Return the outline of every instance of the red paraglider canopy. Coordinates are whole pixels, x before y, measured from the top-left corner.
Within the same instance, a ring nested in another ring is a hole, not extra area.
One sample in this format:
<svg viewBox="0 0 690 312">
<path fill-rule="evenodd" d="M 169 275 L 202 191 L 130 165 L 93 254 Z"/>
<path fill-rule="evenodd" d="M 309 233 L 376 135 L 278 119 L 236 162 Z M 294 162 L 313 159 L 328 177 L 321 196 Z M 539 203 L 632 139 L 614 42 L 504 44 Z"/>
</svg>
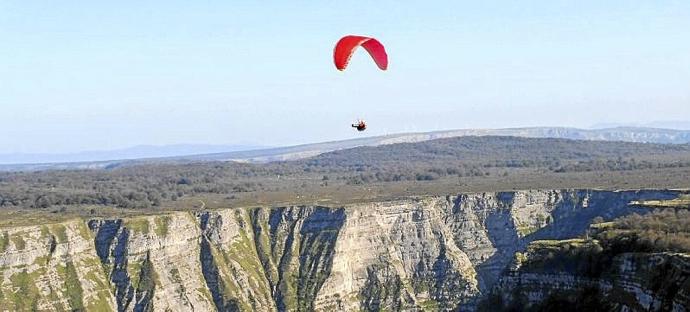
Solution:
<svg viewBox="0 0 690 312">
<path fill-rule="evenodd" d="M 348 35 L 340 39 L 337 43 L 334 50 L 334 62 L 337 69 L 343 71 L 348 65 L 350 59 L 359 45 L 364 47 L 381 70 L 386 70 L 388 65 L 388 57 L 384 47 L 378 40 L 369 37 L 352 35 Z"/>
</svg>

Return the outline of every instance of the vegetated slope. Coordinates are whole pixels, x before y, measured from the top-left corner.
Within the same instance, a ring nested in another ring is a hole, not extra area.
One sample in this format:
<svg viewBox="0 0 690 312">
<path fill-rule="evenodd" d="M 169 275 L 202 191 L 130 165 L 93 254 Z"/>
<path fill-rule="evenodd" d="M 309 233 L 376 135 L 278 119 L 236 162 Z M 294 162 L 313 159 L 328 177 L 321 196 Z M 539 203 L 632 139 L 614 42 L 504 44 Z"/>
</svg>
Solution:
<svg viewBox="0 0 690 312">
<path fill-rule="evenodd" d="M 321 166 L 329 168 L 384 167 L 391 168 L 405 164 L 417 165 L 427 163 L 434 165 L 444 164 L 455 165 L 459 163 L 477 164 L 486 167 L 547 167 L 559 169 L 572 164 L 590 164 L 595 165 L 579 170 L 590 170 L 597 169 L 596 165 L 603 160 L 607 162 L 611 169 L 632 169 L 644 166 L 648 167 L 665 163 L 686 165 L 690 145 L 650 144 L 622 142 L 589 141 L 558 139 L 532 139 L 494 136 L 496 137 L 464 137 L 434 140 L 418 143 L 405 143 L 376 147 L 362 147 L 328 153 L 295 163 L 310 166 Z M 633 163 L 633 159 L 644 163 Z"/>
<path fill-rule="evenodd" d="M 508 136 L 530 138 L 545 138 L 634 142 L 641 143 L 684 144 L 690 143 L 690 130 L 663 129 L 630 127 L 622 127 L 602 129 L 583 129 L 559 127 L 532 127 L 530 128 L 479 129 L 467 129 L 429 132 L 423 133 L 405 133 L 330 142 L 319 143 L 254 151 L 229 153 L 222 153 L 210 155 L 199 155 L 199 157 L 209 160 L 230 159 L 258 162 L 297 160 L 333 151 L 365 146 L 371 147 L 399 143 L 416 143 L 431 140 L 446 138 L 452 138 L 468 136 Z"/>
<path fill-rule="evenodd" d="M 508 136 L 532 138 L 553 138 L 587 140 L 620 141 L 650 143 L 677 144 L 685 144 L 690 143 L 690 131 L 686 130 L 663 129 L 636 127 L 623 127 L 600 129 L 583 129 L 559 127 L 534 127 L 530 128 L 480 129 L 469 129 L 414 133 L 407 133 L 368 137 L 337 141 L 255 150 L 157 158 L 132 160 L 119 160 L 116 154 L 108 161 L 61 163 L 4 165 L 0 165 L 0 171 L 25 171 L 67 169 L 92 169 L 145 164 L 181 164 L 204 161 L 223 161 L 234 160 L 246 162 L 261 163 L 276 161 L 298 160 L 333 151 L 363 146 L 377 146 L 398 143 L 412 143 L 443 138 L 447 138 L 467 136 Z"/>
<path fill-rule="evenodd" d="M 431 186 L 444 193 L 457 189 L 484 191 L 550 187 L 569 188 L 673 188 L 688 187 L 687 175 L 690 170 L 690 145 L 675 145 L 503 137 L 459 137 L 414 143 L 404 143 L 373 147 L 363 147 L 328 153 L 305 160 L 259 164 L 223 162 L 171 165 L 144 165 L 103 170 L 72 170 L 0 173 L 0 207 L 47 208 L 58 206 L 92 205 L 139 209 L 177 207 L 177 202 L 186 198 L 215 197 L 219 206 L 243 203 L 295 202 L 309 194 L 314 201 L 325 196 L 343 203 L 365 195 L 380 198 L 387 198 L 428 193 Z"/>
<path fill-rule="evenodd" d="M 586 236 L 565 240 L 541 240 L 533 242 L 524 253 L 517 253 L 514 264 L 490 295 L 479 305 L 481 311 L 512 311 L 516 309 L 530 311 L 618 311 L 622 310 L 645 311 L 686 311 L 690 306 L 690 212 L 686 206 L 680 209 L 662 209 L 646 215 L 629 215 L 605 223 L 603 219 L 595 220 Z"/>
<path fill-rule="evenodd" d="M 535 239 L 560 239 L 582 235 L 592 220 L 607 221 L 633 213 L 646 214 L 650 209 L 628 204 L 632 202 L 663 201 L 678 198 L 681 192 L 664 190 L 627 191 L 557 190 L 529 190 L 512 192 L 465 193 L 454 196 L 428 196 L 393 201 L 360 203 L 343 207 L 309 206 L 259 207 L 190 212 L 178 212 L 128 218 L 100 218 L 76 219 L 58 223 L 13 227 L 0 227 L 0 308 L 12 310 L 165 311 L 345 311 L 454 310 L 472 308 L 475 300 L 492 288 L 514 256 Z M 655 293 L 647 297 L 632 298 L 629 307 L 647 300 L 667 300 L 663 293 Z"/>
</svg>

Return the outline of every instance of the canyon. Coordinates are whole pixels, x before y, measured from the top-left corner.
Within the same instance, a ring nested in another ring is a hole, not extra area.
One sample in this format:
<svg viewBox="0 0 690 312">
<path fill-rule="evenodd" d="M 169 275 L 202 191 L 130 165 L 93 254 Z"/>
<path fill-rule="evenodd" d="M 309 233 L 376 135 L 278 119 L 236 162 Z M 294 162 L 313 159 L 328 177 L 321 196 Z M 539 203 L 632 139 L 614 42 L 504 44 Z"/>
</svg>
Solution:
<svg viewBox="0 0 690 312">
<path fill-rule="evenodd" d="M 123 218 L 97 218 L 75 219 L 57 223 L 0 228 L 0 311 L 41 310 L 134 311 L 354 311 L 475 310 L 486 295 L 498 289 L 509 291 L 520 285 L 529 285 L 531 290 L 525 295 L 535 303 L 545 296 L 539 285 L 552 289 L 577 288 L 587 283 L 562 272 L 523 272 L 515 267 L 516 254 L 529 256 L 535 241 L 568 239 L 583 235 L 597 216 L 607 220 L 634 213 L 645 214 L 652 209 L 636 204 L 648 200 L 671 200 L 684 192 L 673 190 L 637 190 L 615 191 L 566 189 L 471 193 L 442 196 L 418 196 L 387 201 L 358 203 L 335 207 L 312 205 L 275 207 L 253 207 L 174 212 Z M 629 255 L 619 261 L 620 272 L 636 282 L 615 284 L 596 281 L 627 300 L 621 304 L 631 310 L 672 308 L 682 312 L 688 304 L 688 289 L 683 289 L 669 301 L 662 294 L 644 288 L 650 283 L 635 265 L 642 263 L 671 263 L 681 288 L 686 286 L 690 268 L 688 256 L 660 254 L 631 263 L 642 256 Z"/>
</svg>

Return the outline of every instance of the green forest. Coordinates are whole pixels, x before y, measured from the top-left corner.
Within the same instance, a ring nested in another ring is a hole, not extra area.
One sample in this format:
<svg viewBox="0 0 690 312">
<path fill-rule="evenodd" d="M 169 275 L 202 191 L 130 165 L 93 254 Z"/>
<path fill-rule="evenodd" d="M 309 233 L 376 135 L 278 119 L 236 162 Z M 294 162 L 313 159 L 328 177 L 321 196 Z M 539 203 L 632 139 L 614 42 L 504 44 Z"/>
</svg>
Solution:
<svg viewBox="0 0 690 312">
<path fill-rule="evenodd" d="M 183 164 L 139 164 L 92 170 L 61 170 L 26 172 L 0 172 L 0 207 L 13 207 L 25 209 L 41 209 L 80 205 L 90 205 L 137 209 L 167 206 L 185 197 L 215 195 L 230 200 L 250 193 L 255 199 L 270 193 L 291 194 L 304 193 L 325 194 L 341 192 L 361 192 L 363 188 L 375 187 L 378 192 L 384 194 L 402 185 L 412 195 L 432 186 L 472 190 L 474 186 L 486 189 L 537 188 L 543 186 L 582 188 L 599 186 L 594 181 L 598 179 L 610 187 L 687 187 L 687 174 L 690 170 L 690 145 L 653 144 L 486 136 L 440 139 L 417 143 L 406 143 L 341 150 L 302 160 L 258 164 L 231 162 L 202 162 Z M 541 184 L 529 184 L 537 180 Z"/>
</svg>

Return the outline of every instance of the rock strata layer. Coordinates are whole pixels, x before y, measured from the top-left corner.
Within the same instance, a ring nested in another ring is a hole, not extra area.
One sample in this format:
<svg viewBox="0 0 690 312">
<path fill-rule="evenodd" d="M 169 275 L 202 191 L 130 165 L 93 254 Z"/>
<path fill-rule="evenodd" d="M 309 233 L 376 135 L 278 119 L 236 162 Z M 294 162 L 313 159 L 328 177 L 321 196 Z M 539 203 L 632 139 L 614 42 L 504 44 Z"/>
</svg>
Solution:
<svg viewBox="0 0 690 312">
<path fill-rule="evenodd" d="M 479 297 L 495 286 L 515 255 L 535 239 L 562 239 L 582 234 L 596 216 L 610 219 L 633 212 L 646 213 L 647 208 L 628 205 L 635 200 L 676 198 L 675 191 L 640 191 L 534 190 L 511 192 L 467 194 L 443 197 L 423 197 L 387 202 L 375 202 L 339 207 L 306 206 L 243 208 L 176 213 L 121 219 L 74 220 L 57 224 L 0 229 L 0 311 L 52 311 L 75 310 L 100 311 L 223 311 L 445 310 L 473 309 Z M 648 301 L 661 300 L 652 293 L 639 298 Z"/>
</svg>

